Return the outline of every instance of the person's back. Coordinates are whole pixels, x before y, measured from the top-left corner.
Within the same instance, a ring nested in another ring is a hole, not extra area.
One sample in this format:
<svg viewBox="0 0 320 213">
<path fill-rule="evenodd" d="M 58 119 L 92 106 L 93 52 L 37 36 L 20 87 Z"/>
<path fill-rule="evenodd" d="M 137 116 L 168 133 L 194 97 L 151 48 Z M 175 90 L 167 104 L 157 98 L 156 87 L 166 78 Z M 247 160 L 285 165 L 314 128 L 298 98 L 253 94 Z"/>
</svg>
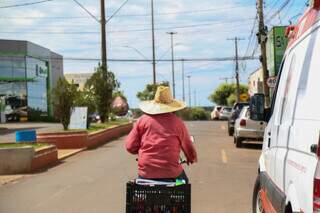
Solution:
<svg viewBox="0 0 320 213">
<path fill-rule="evenodd" d="M 139 165 L 139 176 L 146 178 L 174 178 L 178 176 L 182 173 L 183 169 L 179 162 L 180 152 L 182 148 L 188 160 L 192 163 L 196 160 L 196 154 L 194 150 L 187 130 L 181 119 L 172 113 L 165 113 L 167 114 L 155 115 L 143 115 L 136 124 L 135 127 L 128 137 L 126 147 L 129 152 L 133 154 L 139 154 L 138 167 Z"/>
<path fill-rule="evenodd" d="M 192 143 L 190 136 L 186 127 L 180 118 L 177 117 L 173 112 L 180 110 L 185 108 L 185 104 L 181 102 L 172 99 L 169 87 L 159 87 L 156 94 L 154 101 L 143 102 L 140 107 L 142 111 L 146 113 L 137 122 L 127 138 L 126 149 L 132 154 L 138 154 L 138 159 L 139 175 L 141 178 L 154 179 L 159 179 L 176 178 L 181 176 L 185 176 L 182 165 L 181 166 L 179 160 L 181 150 L 183 151 L 187 159 L 187 163 L 193 163 L 197 161 L 197 155 Z"/>
</svg>

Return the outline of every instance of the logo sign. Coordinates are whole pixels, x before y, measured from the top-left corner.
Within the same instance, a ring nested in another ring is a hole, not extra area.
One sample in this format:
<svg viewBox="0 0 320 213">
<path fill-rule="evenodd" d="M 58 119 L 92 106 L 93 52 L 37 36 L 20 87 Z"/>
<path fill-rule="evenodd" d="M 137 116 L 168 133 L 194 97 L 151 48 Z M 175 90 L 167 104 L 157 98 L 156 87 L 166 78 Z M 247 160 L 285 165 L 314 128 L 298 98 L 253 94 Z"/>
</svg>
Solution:
<svg viewBox="0 0 320 213">
<path fill-rule="evenodd" d="M 277 77 L 270 77 L 267 81 L 267 85 L 271 88 L 275 88 L 277 81 Z"/>
<path fill-rule="evenodd" d="M 47 67 L 36 65 L 36 75 L 39 77 L 47 77 L 48 71 L 47 72 Z"/>
<path fill-rule="evenodd" d="M 240 100 L 243 102 L 245 102 L 249 100 L 249 95 L 247 94 L 241 94 L 240 96 Z"/>
</svg>

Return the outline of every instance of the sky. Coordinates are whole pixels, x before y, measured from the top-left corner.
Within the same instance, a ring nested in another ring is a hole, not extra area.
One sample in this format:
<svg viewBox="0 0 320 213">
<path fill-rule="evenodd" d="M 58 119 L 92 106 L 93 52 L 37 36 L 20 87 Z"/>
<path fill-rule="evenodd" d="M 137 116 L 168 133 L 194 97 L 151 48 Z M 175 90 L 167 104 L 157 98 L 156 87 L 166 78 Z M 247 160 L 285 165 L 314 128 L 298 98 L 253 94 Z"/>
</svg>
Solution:
<svg viewBox="0 0 320 213">
<path fill-rule="evenodd" d="M 171 31 L 178 32 L 174 37 L 174 45 L 175 59 L 223 58 L 235 56 L 235 44 L 230 38 L 239 37 L 239 56 L 260 56 L 255 34 L 257 30 L 256 17 L 256 0 L 203 0 L 199 1 L 191 0 L 154 0 L 155 25 L 156 59 L 171 59 L 170 38 L 167 32 Z M 70 58 L 101 58 L 100 41 L 100 28 L 99 23 L 72 0 L 54 0 L 29 6 L 2 8 L 4 6 L 34 2 L 40 0 L 0 0 L 0 34 L 0 39 L 27 40 L 45 47 L 64 56 L 64 73 L 92 73 L 100 61 L 76 61 L 66 60 Z M 121 10 L 107 24 L 107 42 L 108 58 L 115 59 L 152 59 L 150 0 L 129 0 Z M 228 82 L 234 82 L 235 70 L 235 61 L 214 62 L 198 61 L 196 62 L 185 62 L 185 75 L 191 75 L 191 89 L 192 105 L 211 106 L 208 96 L 228 77 Z M 152 64 L 148 62 L 111 62 L 107 64 L 110 70 L 114 72 L 131 106 L 137 108 L 139 101 L 136 97 L 137 92 L 143 90 L 148 83 L 152 83 Z M 279 25 L 289 25 L 290 21 L 294 24 L 306 8 L 306 0 L 266 0 L 264 4 L 266 24 L 270 28 Z M 240 61 L 240 79 L 241 83 L 247 84 L 249 74 L 259 68 L 260 64 L 258 60 Z M 172 73 L 171 62 L 157 62 L 157 81 L 167 81 L 172 82 Z M 100 16 L 100 0 L 77 0 L 99 20 Z M 178 60 L 175 64 L 176 88 L 176 98 L 182 99 L 182 64 Z M 106 0 L 107 17 L 111 15 L 122 5 L 125 0 Z M 186 96 L 188 99 L 187 79 L 186 82 Z"/>
</svg>

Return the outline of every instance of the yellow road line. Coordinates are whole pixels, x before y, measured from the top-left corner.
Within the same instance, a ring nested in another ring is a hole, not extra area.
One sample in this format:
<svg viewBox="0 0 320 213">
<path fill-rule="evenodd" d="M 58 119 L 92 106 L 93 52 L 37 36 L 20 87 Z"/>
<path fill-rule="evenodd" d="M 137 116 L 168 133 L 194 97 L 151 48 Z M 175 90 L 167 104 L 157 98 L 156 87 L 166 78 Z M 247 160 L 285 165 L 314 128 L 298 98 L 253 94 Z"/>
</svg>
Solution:
<svg viewBox="0 0 320 213">
<path fill-rule="evenodd" d="M 226 164 L 228 163 L 228 160 L 226 152 L 223 148 L 221 151 L 221 155 L 222 161 L 225 165 Z"/>
</svg>

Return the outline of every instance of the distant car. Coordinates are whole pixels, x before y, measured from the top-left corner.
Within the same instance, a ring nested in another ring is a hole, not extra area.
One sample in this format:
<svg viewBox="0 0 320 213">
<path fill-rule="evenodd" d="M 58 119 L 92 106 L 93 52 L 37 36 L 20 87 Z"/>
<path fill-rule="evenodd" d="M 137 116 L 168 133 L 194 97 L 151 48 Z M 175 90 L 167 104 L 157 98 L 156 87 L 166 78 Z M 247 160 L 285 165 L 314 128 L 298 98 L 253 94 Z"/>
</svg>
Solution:
<svg viewBox="0 0 320 213">
<path fill-rule="evenodd" d="M 231 116 L 229 117 L 228 124 L 228 132 L 229 136 L 233 136 L 234 132 L 234 125 L 237 118 L 238 118 L 241 111 L 244 106 L 249 106 L 249 103 L 245 102 L 237 102 L 239 103 L 235 103 L 232 109 Z"/>
<path fill-rule="evenodd" d="M 214 120 L 219 120 L 220 114 L 221 108 L 222 110 L 222 106 L 215 106 L 214 109 L 211 114 L 211 119 Z"/>
<path fill-rule="evenodd" d="M 227 120 L 229 119 L 231 115 L 232 109 L 231 107 L 223 107 L 220 112 L 219 119 L 222 120 Z"/>
<path fill-rule="evenodd" d="M 264 131 L 266 127 L 266 122 L 262 121 L 255 121 L 250 119 L 250 110 L 248 106 L 247 106 L 242 109 L 238 119 L 236 120 L 234 128 L 234 142 L 238 148 L 242 147 L 242 142 L 248 139 L 258 141 L 262 141 L 264 136 Z"/>
<path fill-rule="evenodd" d="M 100 122 L 101 119 L 99 113 L 96 112 L 90 115 L 89 116 L 90 121 L 94 123 Z"/>
</svg>

